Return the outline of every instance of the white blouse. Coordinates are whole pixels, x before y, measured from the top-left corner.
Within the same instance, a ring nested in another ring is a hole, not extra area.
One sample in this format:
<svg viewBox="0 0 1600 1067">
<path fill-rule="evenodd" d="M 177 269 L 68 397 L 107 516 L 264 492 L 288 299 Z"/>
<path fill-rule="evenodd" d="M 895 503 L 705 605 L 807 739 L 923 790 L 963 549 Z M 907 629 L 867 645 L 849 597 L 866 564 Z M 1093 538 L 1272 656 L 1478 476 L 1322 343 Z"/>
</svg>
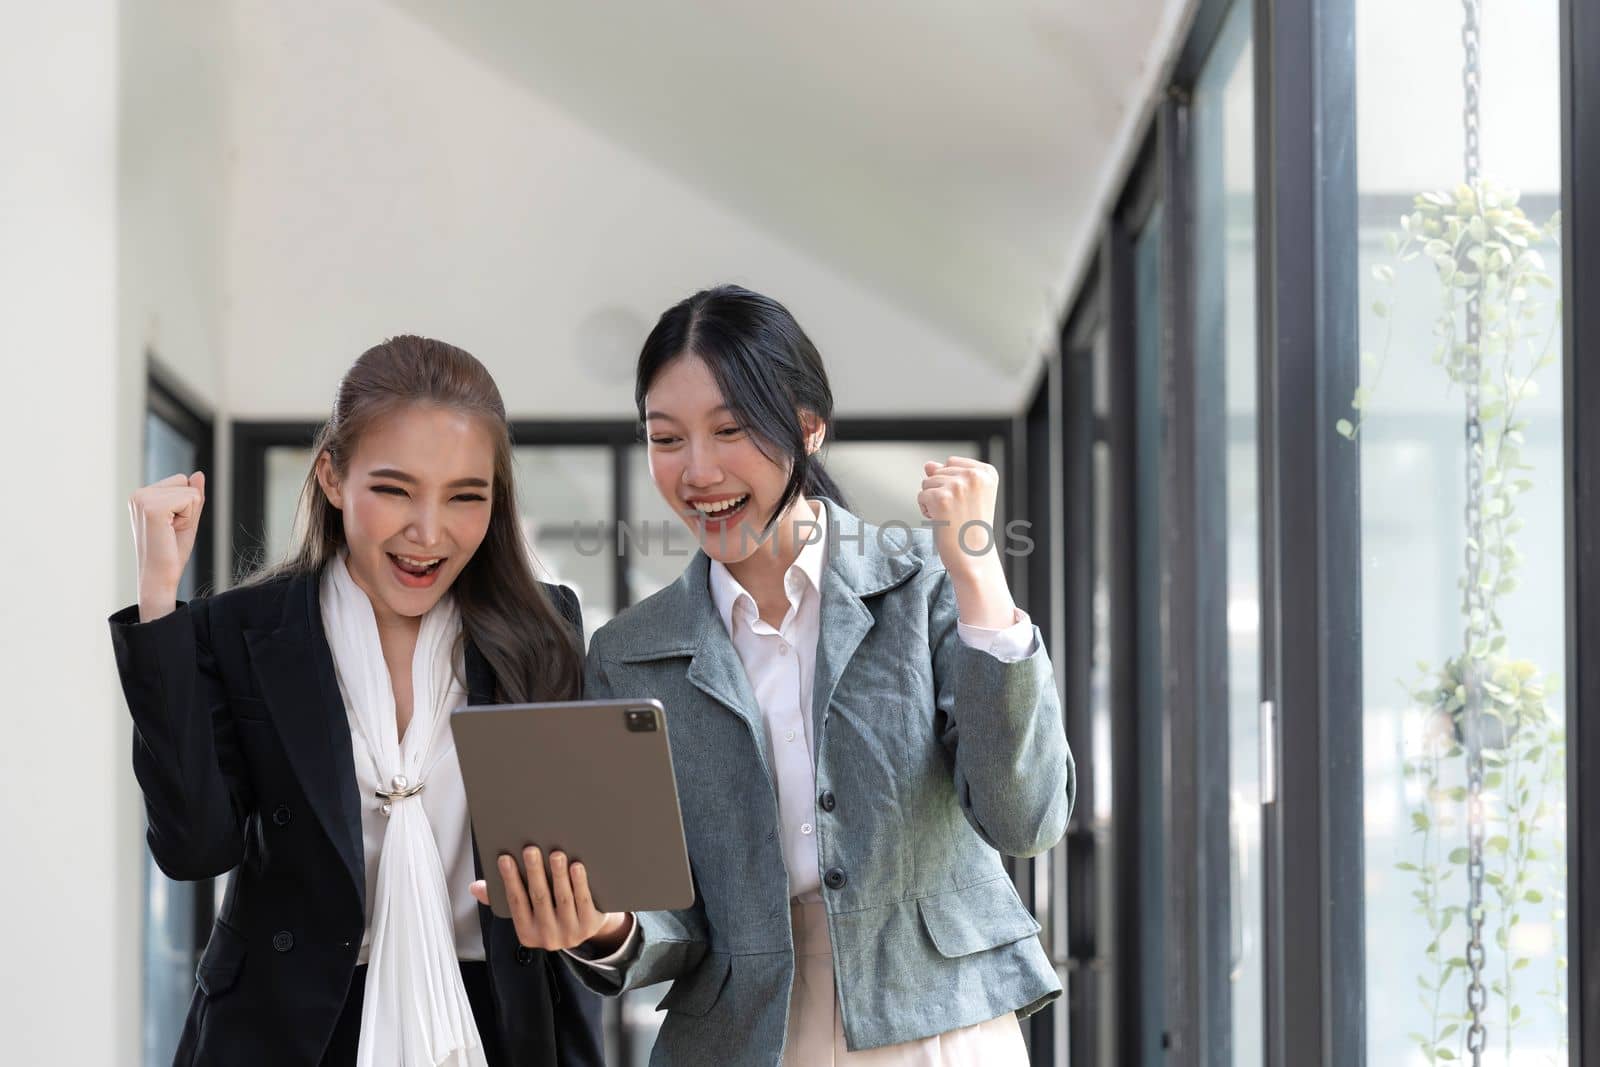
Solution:
<svg viewBox="0 0 1600 1067">
<path fill-rule="evenodd" d="M 425 783 L 424 790 L 404 803 L 423 803 L 445 873 L 458 960 L 481 961 L 486 958 L 478 915 L 478 905 L 468 890 L 475 877 L 467 802 L 448 715 L 437 716 L 430 737 L 409 728 L 400 743 L 405 765 L 423 767 L 422 775 L 412 777 Z M 351 710 L 352 702 L 341 678 L 340 689 L 350 729 L 362 823 L 365 869 L 365 927 L 357 962 L 368 963 L 371 926 L 379 862 L 389 821 L 376 791 L 392 791 L 392 778 L 406 769 L 381 767 L 374 747 L 367 740 Z M 456 681 L 449 708 L 468 704 L 468 697 L 459 680 L 465 676 L 459 653 L 456 665 Z"/>
</svg>

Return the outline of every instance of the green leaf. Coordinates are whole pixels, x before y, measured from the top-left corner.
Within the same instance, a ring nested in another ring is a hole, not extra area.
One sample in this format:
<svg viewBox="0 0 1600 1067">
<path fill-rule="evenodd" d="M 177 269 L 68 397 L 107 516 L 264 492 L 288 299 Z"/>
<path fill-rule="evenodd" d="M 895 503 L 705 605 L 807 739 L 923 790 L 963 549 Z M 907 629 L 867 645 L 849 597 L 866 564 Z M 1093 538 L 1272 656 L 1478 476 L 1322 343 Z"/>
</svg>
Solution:
<svg viewBox="0 0 1600 1067">
<path fill-rule="evenodd" d="M 1355 428 L 1349 419 L 1339 419 L 1336 424 L 1335 430 L 1342 436 L 1348 439 L 1353 439 L 1355 435 Z"/>
</svg>

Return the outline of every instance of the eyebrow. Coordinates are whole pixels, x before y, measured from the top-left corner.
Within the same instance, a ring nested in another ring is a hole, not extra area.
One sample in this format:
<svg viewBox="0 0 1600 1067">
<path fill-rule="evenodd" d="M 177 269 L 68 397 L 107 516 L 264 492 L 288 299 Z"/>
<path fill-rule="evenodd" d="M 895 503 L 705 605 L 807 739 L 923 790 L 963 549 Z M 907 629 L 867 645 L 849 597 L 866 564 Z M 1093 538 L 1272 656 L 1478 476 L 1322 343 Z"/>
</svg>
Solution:
<svg viewBox="0 0 1600 1067">
<path fill-rule="evenodd" d="M 387 468 L 381 468 L 369 472 L 369 476 L 375 478 L 384 478 L 415 485 L 418 481 L 415 477 L 397 469 Z M 455 480 L 447 484 L 445 488 L 488 488 L 490 484 L 486 479 L 472 477 Z"/>
<path fill-rule="evenodd" d="M 659 411 L 646 411 L 645 416 L 645 421 L 658 420 L 679 421 L 675 416 Z M 706 415 L 711 416 L 731 414 L 731 409 L 725 404 L 710 410 Z"/>
</svg>

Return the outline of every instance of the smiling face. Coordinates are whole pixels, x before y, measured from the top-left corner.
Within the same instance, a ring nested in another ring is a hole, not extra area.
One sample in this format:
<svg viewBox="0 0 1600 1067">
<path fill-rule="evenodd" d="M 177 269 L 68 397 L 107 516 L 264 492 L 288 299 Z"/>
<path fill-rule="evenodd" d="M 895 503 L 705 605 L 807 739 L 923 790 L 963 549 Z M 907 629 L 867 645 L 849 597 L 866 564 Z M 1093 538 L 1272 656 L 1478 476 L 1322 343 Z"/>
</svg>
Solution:
<svg viewBox="0 0 1600 1067">
<path fill-rule="evenodd" d="M 768 522 L 783 494 L 790 470 L 767 456 L 735 420 L 709 367 L 697 356 L 685 355 L 666 364 L 651 382 L 644 401 L 648 459 L 652 477 L 663 498 L 684 521 L 709 556 L 726 564 L 741 563 L 759 551 Z M 810 516 L 814 512 L 803 496 L 796 498 L 780 526 L 787 526 L 791 515 Z"/>
<path fill-rule="evenodd" d="M 413 404 L 379 418 L 361 435 L 341 477 L 325 452 L 317 461 L 317 477 L 331 505 L 340 511 L 351 576 L 371 600 L 380 622 L 421 617 L 444 596 L 483 541 L 490 522 L 496 443 L 481 419 L 456 409 Z"/>
</svg>

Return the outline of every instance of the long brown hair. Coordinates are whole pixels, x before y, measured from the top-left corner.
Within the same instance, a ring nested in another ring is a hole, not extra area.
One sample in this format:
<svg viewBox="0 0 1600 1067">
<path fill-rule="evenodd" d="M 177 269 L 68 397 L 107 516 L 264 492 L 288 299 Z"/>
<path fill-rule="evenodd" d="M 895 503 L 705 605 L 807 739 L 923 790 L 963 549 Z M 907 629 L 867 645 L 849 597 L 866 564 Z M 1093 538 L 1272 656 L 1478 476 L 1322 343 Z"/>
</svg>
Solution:
<svg viewBox="0 0 1600 1067">
<path fill-rule="evenodd" d="M 476 416 L 490 431 L 495 451 L 490 521 L 483 541 L 460 574 L 452 589 L 462 618 L 463 635 L 485 657 L 498 683 L 497 699 L 510 702 L 575 698 L 581 688 L 582 664 L 579 643 L 535 577 L 517 516 L 511 441 L 503 402 L 492 376 L 472 354 L 442 341 L 402 334 L 369 349 L 346 371 L 336 391 L 332 415 L 315 437 L 312 466 L 299 495 L 293 544 L 286 560 L 250 578 L 251 583 L 288 575 L 315 575 L 345 547 L 343 516 L 326 498 L 317 479 L 315 458 L 326 452 L 341 480 L 362 436 L 369 426 L 412 404 L 436 405 Z"/>
</svg>

